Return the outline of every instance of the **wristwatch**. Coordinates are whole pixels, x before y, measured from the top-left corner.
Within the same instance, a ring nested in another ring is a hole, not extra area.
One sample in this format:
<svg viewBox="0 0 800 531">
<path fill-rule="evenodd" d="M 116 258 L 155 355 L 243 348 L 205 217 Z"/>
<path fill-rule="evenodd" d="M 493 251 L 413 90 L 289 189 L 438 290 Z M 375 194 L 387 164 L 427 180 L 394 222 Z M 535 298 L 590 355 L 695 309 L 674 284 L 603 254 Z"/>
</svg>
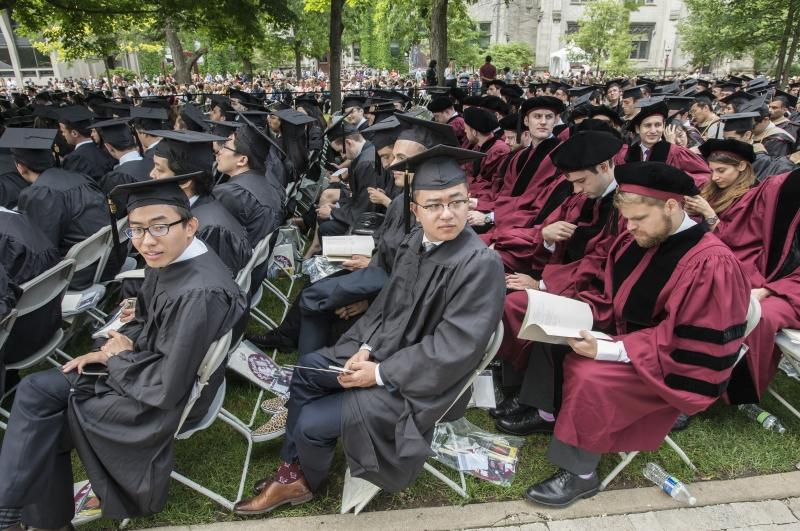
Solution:
<svg viewBox="0 0 800 531">
<path fill-rule="evenodd" d="M 719 222 L 719 217 L 715 215 L 711 217 L 705 218 L 706 223 L 709 227 L 713 226 Z"/>
<path fill-rule="evenodd" d="M 491 215 L 490 214 L 486 214 L 484 218 L 484 224 L 493 224 L 493 219 Z"/>
</svg>

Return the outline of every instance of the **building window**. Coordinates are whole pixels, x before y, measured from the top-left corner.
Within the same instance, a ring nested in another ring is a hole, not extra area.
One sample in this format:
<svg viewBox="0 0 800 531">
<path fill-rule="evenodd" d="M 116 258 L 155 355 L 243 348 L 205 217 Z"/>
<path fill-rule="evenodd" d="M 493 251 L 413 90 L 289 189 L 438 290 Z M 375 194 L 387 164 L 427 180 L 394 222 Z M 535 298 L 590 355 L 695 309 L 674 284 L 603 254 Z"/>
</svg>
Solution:
<svg viewBox="0 0 800 531">
<path fill-rule="evenodd" d="M 21 70 L 52 69 L 52 62 L 50 57 L 40 52 L 33 47 L 29 39 L 15 35 L 14 36 L 19 57 Z M 4 35 L 0 32 L 0 61 L 11 64 L 11 55 Z M 12 33 L 17 24 L 12 20 Z"/>
<path fill-rule="evenodd" d="M 360 44 L 358 43 L 353 43 L 352 47 L 353 59 L 356 63 L 360 61 Z"/>
<path fill-rule="evenodd" d="M 568 21 L 567 24 L 566 33 L 567 35 L 576 33 L 579 29 L 579 25 L 578 22 L 574 22 Z"/>
<path fill-rule="evenodd" d="M 655 4 L 655 0 L 634 0 L 634 4 L 637 5 L 641 6 L 648 5 L 653 5 Z"/>
<path fill-rule="evenodd" d="M 479 47 L 485 49 L 489 47 L 491 43 L 491 32 L 492 22 L 479 22 L 479 31 L 480 33 L 478 41 Z"/>
<path fill-rule="evenodd" d="M 655 24 L 631 24 L 630 29 L 632 37 L 632 48 L 630 58 L 636 60 L 647 60 L 649 57 L 651 40 L 655 29 Z"/>
</svg>

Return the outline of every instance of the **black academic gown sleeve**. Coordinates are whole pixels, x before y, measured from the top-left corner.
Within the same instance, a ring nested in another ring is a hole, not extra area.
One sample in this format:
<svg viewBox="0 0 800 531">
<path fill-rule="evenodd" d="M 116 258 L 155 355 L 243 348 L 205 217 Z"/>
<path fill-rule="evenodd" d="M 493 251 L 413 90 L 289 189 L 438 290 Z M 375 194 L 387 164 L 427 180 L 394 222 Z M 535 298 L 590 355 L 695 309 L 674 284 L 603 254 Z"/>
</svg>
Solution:
<svg viewBox="0 0 800 531">
<path fill-rule="evenodd" d="M 265 237 L 277 229 L 285 220 L 284 204 L 286 195 L 284 190 L 276 180 L 253 171 L 250 171 L 233 177 L 227 182 L 215 187 L 213 193 L 216 198 L 239 222 L 246 229 L 250 244 L 253 248 Z"/>
</svg>

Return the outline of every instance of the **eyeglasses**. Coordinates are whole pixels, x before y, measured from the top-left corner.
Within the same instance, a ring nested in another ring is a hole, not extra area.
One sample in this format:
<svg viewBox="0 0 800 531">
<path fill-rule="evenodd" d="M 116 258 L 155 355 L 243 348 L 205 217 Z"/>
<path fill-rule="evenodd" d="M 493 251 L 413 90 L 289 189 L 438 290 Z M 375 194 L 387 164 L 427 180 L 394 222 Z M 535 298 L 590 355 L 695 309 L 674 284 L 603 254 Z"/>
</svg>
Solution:
<svg viewBox="0 0 800 531">
<path fill-rule="evenodd" d="M 226 149 L 234 153 L 235 154 L 239 154 L 239 152 L 237 150 L 226 145 L 222 145 L 222 149 Z"/>
<path fill-rule="evenodd" d="M 459 210 L 468 205 L 469 201 L 468 199 L 460 199 L 451 201 L 446 204 L 438 203 L 423 205 L 415 202 L 419 207 L 424 209 L 428 212 L 432 214 L 440 214 L 444 212 L 445 207 L 451 211 L 455 211 Z"/>
<path fill-rule="evenodd" d="M 168 224 L 155 224 L 148 227 L 132 227 L 128 228 L 123 231 L 128 238 L 135 239 L 143 239 L 146 230 L 152 237 L 162 237 L 168 234 L 170 227 L 186 221 L 185 219 L 180 219 L 176 221 Z"/>
</svg>

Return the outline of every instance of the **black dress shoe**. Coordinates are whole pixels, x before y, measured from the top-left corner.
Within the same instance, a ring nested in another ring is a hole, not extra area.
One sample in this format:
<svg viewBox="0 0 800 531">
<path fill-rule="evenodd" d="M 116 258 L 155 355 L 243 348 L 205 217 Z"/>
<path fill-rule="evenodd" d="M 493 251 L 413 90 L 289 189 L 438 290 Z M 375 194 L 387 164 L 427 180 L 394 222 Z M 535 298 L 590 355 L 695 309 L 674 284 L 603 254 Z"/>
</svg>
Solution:
<svg viewBox="0 0 800 531">
<path fill-rule="evenodd" d="M 566 470 L 562 469 L 546 480 L 532 486 L 525 491 L 524 496 L 529 501 L 543 505 L 557 507 L 566 507 L 579 499 L 592 497 L 599 492 L 600 480 L 595 472 L 590 479 L 583 479 L 579 476 Z"/>
<path fill-rule="evenodd" d="M 526 412 L 533 408 L 519 403 L 518 396 L 514 395 L 515 396 L 507 397 L 495 408 L 487 410 L 492 418 L 500 418 L 515 415 Z"/>
<path fill-rule="evenodd" d="M 244 337 L 262 349 L 276 349 L 281 352 L 292 352 L 296 350 L 297 346 L 295 341 L 275 330 L 273 330 L 263 334 L 246 334 Z"/>
<path fill-rule="evenodd" d="M 681 413 L 677 418 L 674 423 L 670 431 L 675 432 L 685 430 L 688 426 L 692 417 L 692 416 L 685 414 Z"/>
<path fill-rule="evenodd" d="M 515 415 L 497 419 L 495 423 L 496 428 L 501 432 L 514 435 L 525 436 L 536 433 L 548 433 L 552 434 L 554 430 L 555 422 L 549 422 L 543 419 L 539 414 L 537 409 L 531 408 L 529 411 Z"/>
</svg>

